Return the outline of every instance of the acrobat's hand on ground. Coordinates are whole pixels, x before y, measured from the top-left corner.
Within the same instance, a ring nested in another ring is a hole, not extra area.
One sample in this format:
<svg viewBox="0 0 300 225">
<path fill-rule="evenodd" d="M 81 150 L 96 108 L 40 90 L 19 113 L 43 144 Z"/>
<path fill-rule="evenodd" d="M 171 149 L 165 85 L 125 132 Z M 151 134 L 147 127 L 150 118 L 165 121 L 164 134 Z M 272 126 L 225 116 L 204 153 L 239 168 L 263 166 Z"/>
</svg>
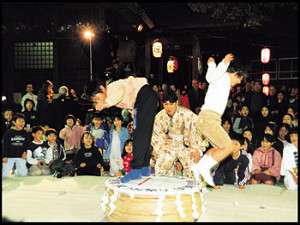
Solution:
<svg viewBox="0 0 300 225">
<path fill-rule="evenodd" d="M 212 187 L 214 188 L 212 189 L 221 189 L 221 186 L 217 185 L 216 185 Z"/>
<path fill-rule="evenodd" d="M 215 59 L 213 57 L 209 57 L 207 63 L 208 64 L 212 62 L 215 62 Z"/>
<path fill-rule="evenodd" d="M 227 64 L 234 60 L 234 55 L 231 53 L 230 53 L 226 55 L 225 56 L 223 60 L 225 64 Z"/>
</svg>

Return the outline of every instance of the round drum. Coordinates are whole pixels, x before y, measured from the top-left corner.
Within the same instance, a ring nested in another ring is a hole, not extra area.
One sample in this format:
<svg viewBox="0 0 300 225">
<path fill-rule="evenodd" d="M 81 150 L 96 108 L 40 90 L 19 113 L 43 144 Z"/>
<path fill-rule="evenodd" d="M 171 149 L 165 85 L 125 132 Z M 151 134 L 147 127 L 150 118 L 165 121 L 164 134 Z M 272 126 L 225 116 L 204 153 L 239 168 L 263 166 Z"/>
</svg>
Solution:
<svg viewBox="0 0 300 225">
<path fill-rule="evenodd" d="M 192 222 L 197 221 L 202 214 L 204 209 L 203 194 L 200 187 L 191 179 L 183 177 L 150 176 L 142 179 L 131 181 L 127 183 L 121 183 L 119 178 L 108 179 L 105 184 L 105 192 L 101 204 L 104 214 L 104 220 L 107 222 Z"/>
</svg>

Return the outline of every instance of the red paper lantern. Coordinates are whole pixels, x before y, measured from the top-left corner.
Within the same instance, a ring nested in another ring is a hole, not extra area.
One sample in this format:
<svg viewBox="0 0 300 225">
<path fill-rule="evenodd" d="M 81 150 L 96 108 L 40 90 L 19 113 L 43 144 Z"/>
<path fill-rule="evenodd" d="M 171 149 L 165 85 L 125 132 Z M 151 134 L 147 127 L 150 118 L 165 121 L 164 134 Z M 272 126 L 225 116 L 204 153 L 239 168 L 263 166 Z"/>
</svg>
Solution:
<svg viewBox="0 0 300 225">
<path fill-rule="evenodd" d="M 261 62 L 265 64 L 269 62 L 270 60 L 270 49 L 268 48 L 263 48 L 261 51 Z"/>
<path fill-rule="evenodd" d="M 264 85 L 268 85 L 270 81 L 270 75 L 268 73 L 264 73 L 262 76 L 262 82 Z"/>
<path fill-rule="evenodd" d="M 262 92 L 266 95 L 268 96 L 269 94 L 269 87 L 268 86 L 264 86 Z"/>
<path fill-rule="evenodd" d="M 167 64 L 167 69 L 168 73 L 173 73 L 178 70 L 178 61 L 176 57 L 172 56 L 171 56 L 168 61 Z"/>
</svg>

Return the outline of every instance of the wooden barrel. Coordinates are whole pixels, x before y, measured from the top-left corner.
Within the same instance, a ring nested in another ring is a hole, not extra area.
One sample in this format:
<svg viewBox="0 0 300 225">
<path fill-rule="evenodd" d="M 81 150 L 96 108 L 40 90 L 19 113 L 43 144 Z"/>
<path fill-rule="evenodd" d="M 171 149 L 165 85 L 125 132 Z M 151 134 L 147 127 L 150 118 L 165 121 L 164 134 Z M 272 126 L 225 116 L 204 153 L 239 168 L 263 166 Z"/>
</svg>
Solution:
<svg viewBox="0 0 300 225">
<path fill-rule="evenodd" d="M 193 222 L 198 220 L 203 213 L 204 206 L 203 199 L 203 194 L 199 186 L 192 180 L 187 178 L 181 177 L 150 176 L 150 177 L 132 181 L 124 184 L 120 182 L 119 178 L 108 179 L 105 184 L 105 192 L 101 202 L 101 206 L 104 213 L 104 220 L 107 222 Z"/>
</svg>

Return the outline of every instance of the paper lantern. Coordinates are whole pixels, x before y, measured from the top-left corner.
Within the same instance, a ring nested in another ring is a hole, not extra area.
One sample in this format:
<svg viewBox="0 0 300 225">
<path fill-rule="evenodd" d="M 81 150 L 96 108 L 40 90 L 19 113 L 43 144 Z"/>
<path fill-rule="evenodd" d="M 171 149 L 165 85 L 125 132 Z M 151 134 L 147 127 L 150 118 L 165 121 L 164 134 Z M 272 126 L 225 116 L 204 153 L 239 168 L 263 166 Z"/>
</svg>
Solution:
<svg viewBox="0 0 300 225">
<path fill-rule="evenodd" d="M 268 86 L 264 86 L 262 92 L 266 95 L 268 96 L 269 94 L 269 87 Z"/>
<path fill-rule="evenodd" d="M 167 69 L 168 73 L 173 73 L 175 71 L 174 68 L 175 67 L 174 64 L 174 60 L 170 59 L 169 60 L 167 63 Z"/>
<path fill-rule="evenodd" d="M 167 64 L 167 69 L 168 73 L 174 73 L 177 69 L 178 71 L 178 61 L 176 57 L 172 56 L 171 56 L 168 61 Z"/>
<path fill-rule="evenodd" d="M 159 58 L 161 57 L 162 53 L 162 43 L 159 41 L 155 41 L 152 46 L 152 52 L 154 57 Z"/>
<path fill-rule="evenodd" d="M 263 48 L 261 51 L 261 62 L 265 64 L 269 62 L 270 60 L 270 49 L 268 48 Z"/>
<path fill-rule="evenodd" d="M 264 73 L 262 76 L 262 82 L 264 85 L 268 85 L 270 81 L 270 75 L 268 73 Z"/>
</svg>

